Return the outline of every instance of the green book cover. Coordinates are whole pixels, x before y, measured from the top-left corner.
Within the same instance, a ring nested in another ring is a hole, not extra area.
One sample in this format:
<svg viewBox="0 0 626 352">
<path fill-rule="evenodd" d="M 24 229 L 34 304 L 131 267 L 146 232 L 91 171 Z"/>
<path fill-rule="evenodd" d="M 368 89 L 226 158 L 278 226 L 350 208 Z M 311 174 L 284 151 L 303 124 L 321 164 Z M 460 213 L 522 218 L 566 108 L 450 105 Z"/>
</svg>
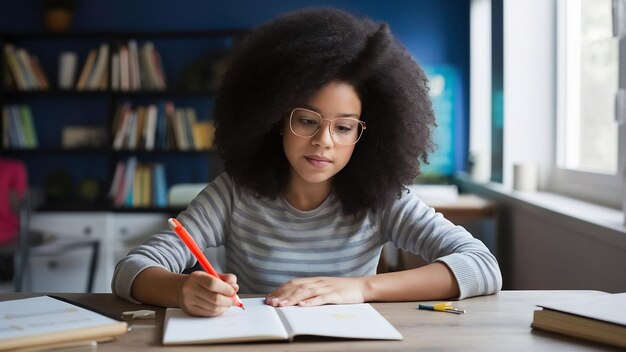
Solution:
<svg viewBox="0 0 626 352">
<path fill-rule="evenodd" d="M 33 119 L 32 113 L 30 107 L 26 105 L 22 105 L 20 108 L 21 121 L 24 133 L 25 139 L 25 148 L 38 148 L 38 142 Z"/>
</svg>

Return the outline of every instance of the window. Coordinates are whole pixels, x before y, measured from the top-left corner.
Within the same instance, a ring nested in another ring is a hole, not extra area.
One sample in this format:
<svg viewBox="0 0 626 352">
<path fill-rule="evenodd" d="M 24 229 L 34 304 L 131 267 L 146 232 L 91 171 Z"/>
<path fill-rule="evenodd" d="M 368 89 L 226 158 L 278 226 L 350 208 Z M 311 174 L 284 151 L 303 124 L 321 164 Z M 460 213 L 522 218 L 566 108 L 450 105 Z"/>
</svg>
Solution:
<svg viewBox="0 0 626 352">
<path fill-rule="evenodd" d="M 613 206 L 620 206 L 623 199 L 622 185 L 623 181 L 619 153 L 626 153 L 619 148 L 619 125 L 615 107 L 619 84 L 620 65 L 624 66 L 624 54 L 619 51 L 619 38 L 613 36 L 613 0 L 562 0 L 557 2 L 557 88 L 556 163 L 551 184 L 552 190 Z"/>
</svg>

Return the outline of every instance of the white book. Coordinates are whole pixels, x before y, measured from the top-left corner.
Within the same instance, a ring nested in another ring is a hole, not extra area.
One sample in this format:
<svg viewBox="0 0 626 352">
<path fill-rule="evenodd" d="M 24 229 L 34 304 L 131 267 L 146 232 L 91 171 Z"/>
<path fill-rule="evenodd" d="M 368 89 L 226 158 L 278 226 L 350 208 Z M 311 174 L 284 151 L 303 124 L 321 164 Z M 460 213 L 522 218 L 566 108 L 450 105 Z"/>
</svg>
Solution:
<svg viewBox="0 0 626 352">
<path fill-rule="evenodd" d="M 163 345 L 205 344 L 279 340 L 292 340 L 297 336 L 305 335 L 338 338 L 384 340 L 402 340 L 402 335 L 382 316 L 370 304 L 328 305 L 313 307 L 284 307 L 276 308 L 264 304 L 264 298 L 242 299 L 245 310 L 235 307 L 230 308 L 225 314 L 217 317 L 191 317 L 178 308 L 168 308 L 165 317 L 163 339 Z"/>
<path fill-rule="evenodd" d="M 71 89 L 74 85 L 76 77 L 77 66 L 78 58 L 76 52 L 62 52 L 59 57 L 59 68 L 58 85 L 60 89 Z"/>
</svg>

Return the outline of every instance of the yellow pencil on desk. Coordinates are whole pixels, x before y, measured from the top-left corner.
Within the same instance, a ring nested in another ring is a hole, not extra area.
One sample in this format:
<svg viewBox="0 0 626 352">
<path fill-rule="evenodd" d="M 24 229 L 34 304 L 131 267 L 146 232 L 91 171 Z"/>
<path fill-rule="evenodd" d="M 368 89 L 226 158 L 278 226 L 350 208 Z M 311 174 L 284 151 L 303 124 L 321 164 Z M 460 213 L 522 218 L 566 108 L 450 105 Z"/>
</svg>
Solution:
<svg viewBox="0 0 626 352">
<path fill-rule="evenodd" d="M 465 310 L 454 307 L 451 302 L 447 302 L 443 303 L 438 303 L 433 305 L 429 305 L 419 304 L 417 309 L 426 310 L 438 311 L 456 314 L 461 314 L 465 313 Z"/>
</svg>

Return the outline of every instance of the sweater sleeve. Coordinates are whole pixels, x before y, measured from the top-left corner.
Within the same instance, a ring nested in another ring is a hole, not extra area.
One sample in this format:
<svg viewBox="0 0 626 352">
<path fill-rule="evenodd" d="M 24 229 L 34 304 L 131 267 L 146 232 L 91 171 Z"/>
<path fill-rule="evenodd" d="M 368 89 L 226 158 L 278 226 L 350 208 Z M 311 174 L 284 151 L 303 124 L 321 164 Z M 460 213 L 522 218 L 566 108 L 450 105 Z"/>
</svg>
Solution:
<svg viewBox="0 0 626 352">
<path fill-rule="evenodd" d="M 502 283 L 501 273 L 496 258 L 481 241 L 475 238 L 461 226 L 456 226 L 423 202 L 414 193 L 404 194 L 391 207 L 381 212 L 380 226 L 382 235 L 397 247 L 408 251 L 421 257 L 429 263 L 437 261 L 443 263 L 448 266 L 457 281 L 460 291 L 459 299 L 480 295 L 484 295 L 496 293 L 501 289 Z"/>
<path fill-rule="evenodd" d="M 152 235 L 146 242 L 130 251 L 128 255 L 116 265 L 111 286 L 113 293 L 122 298 L 135 303 L 140 303 L 131 296 L 131 289 L 133 281 L 140 272 L 150 267 L 158 266 L 179 274 L 195 264 L 196 260 L 190 251 L 172 230 L 165 229 L 159 233 Z M 221 174 L 194 198 L 188 207 L 176 217 L 183 224 L 200 248 L 218 247 L 224 243 L 231 212 L 234 196 L 232 180 L 225 174 Z"/>
</svg>

